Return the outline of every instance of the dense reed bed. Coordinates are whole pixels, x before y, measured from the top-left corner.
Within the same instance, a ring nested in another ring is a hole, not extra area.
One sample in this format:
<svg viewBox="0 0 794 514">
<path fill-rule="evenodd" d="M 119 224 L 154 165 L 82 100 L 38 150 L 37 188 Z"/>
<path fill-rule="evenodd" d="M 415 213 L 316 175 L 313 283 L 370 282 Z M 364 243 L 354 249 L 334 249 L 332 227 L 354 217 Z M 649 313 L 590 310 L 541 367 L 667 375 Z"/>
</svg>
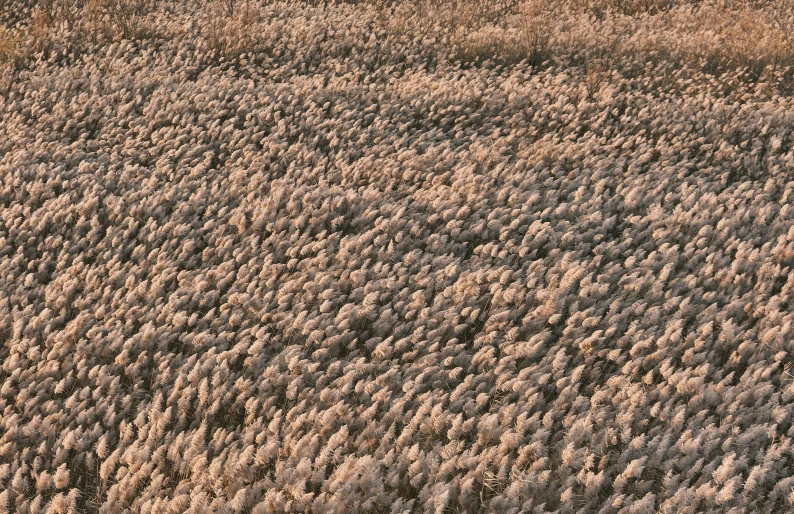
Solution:
<svg viewBox="0 0 794 514">
<path fill-rule="evenodd" d="M 461 1 L 456 15 L 440 3 L 116 3 L 107 0 L 83 3 L 4 4 L 0 125 L 0 512 L 268 513 L 273 512 L 783 512 L 794 504 L 794 464 L 792 460 L 794 240 L 794 108 L 789 82 L 785 5 L 675 2 L 484 3 L 486 10 Z M 671 26 L 676 37 L 658 37 Z"/>
</svg>

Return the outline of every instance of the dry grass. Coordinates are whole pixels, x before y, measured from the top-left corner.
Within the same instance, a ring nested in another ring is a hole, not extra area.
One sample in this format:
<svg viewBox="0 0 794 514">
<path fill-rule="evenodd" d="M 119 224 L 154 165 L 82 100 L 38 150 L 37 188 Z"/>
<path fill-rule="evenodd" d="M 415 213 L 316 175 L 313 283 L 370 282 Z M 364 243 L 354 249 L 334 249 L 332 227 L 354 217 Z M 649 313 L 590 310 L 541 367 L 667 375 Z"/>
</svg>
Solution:
<svg viewBox="0 0 794 514">
<path fill-rule="evenodd" d="M 3 60 L 17 69 L 0 72 L 0 374 L 0 513 L 70 512 L 472 512 L 787 512 L 794 506 L 791 451 L 794 341 L 794 210 L 794 96 L 781 96 L 780 80 L 791 62 L 789 32 L 794 14 L 784 3 L 507 1 L 289 2 L 226 0 L 127 5 L 107 0 L 42 2 L 8 17 L 0 38 Z"/>
<path fill-rule="evenodd" d="M 217 0 L 211 4 L 211 14 L 207 23 L 205 41 L 208 48 L 216 57 L 228 60 L 236 57 L 245 52 L 252 50 L 255 46 L 258 33 L 257 24 L 261 21 L 260 12 L 250 1 L 224 0 Z"/>
<path fill-rule="evenodd" d="M 552 61 L 582 66 L 588 75 L 588 91 L 605 76 L 604 70 L 617 70 L 623 73 L 629 68 L 665 62 L 714 75 L 736 70 L 749 80 L 780 81 L 787 67 L 794 66 L 794 4 L 789 0 L 759 2 L 676 0 L 464 0 L 408 0 L 400 1 L 374 0 L 355 3 L 354 9 L 377 9 L 381 26 L 402 42 L 420 37 L 429 50 L 466 62 L 494 61 L 509 64 L 525 60 L 533 66 Z M 25 37 L 4 36 L 3 63 L 19 66 L 36 52 L 52 47 L 56 42 L 77 47 L 122 39 L 139 40 L 153 36 L 153 25 L 146 15 L 158 7 L 149 0 L 71 0 L 64 2 L 44 1 L 34 10 Z M 213 56 L 227 60 L 259 48 L 269 36 L 262 4 L 251 0 L 213 0 L 204 11 L 204 45 Z M 63 42 L 64 34 L 69 34 L 69 41 Z"/>
<path fill-rule="evenodd" d="M 145 0 L 88 0 L 83 8 L 83 14 L 88 22 L 89 30 L 109 40 L 119 37 L 123 39 L 139 39 L 146 36 L 148 32 L 145 22 L 145 16 L 149 7 Z"/>
<path fill-rule="evenodd" d="M 600 70 L 617 70 L 623 73 L 646 63 L 656 64 L 664 62 L 713 75 L 737 70 L 748 80 L 779 81 L 782 71 L 794 64 L 794 6 L 789 0 L 753 3 L 730 1 L 662 0 L 555 0 L 490 1 L 458 0 L 449 3 L 432 0 L 410 0 L 405 2 L 376 4 L 384 13 L 383 20 L 389 31 L 398 36 L 419 35 L 451 54 L 453 58 L 471 62 L 495 61 L 509 64 L 525 60 L 534 65 L 549 60 L 583 66 L 587 71 L 591 85 L 604 75 Z"/>
<path fill-rule="evenodd" d="M 604 0 L 543 2 L 539 0 L 527 0 L 513 5 L 503 4 L 496 17 L 483 15 L 480 2 L 460 1 L 455 15 L 450 15 L 446 6 L 427 1 L 422 3 L 419 20 L 440 20 L 436 28 L 443 41 L 443 31 L 448 31 L 450 42 L 461 59 L 482 61 L 490 59 L 513 62 L 525 59 L 537 63 L 547 58 L 565 59 L 577 55 L 584 64 L 591 59 L 601 59 L 602 65 L 619 68 L 622 62 L 644 57 L 649 62 L 667 60 L 712 74 L 734 69 L 748 70 L 752 76 L 759 77 L 767 70 L 772 72 L 794 64 L 793 19 L 787 3 L 775 3 L 755 6 L 746 4 L 663 0 Z M 400 20 L 401 29 L 407 32 L 414 28 Z M 418 28 L 427 31 L 420 21 Z"/>
<path fill-rule="evenodd" d="M 547 27 L 553 17 L 553 12 L 548 3 L 538 0 L 529 0 L 518 5 L 514 13 L 509 14 L 512 23 L 499 26 L 499 18 L 495 22 L 488 22 L 488 17 L 483 16 L 474 9 L 470 9 L 470 15 L 458 22 L 452 36 L 452 42 L 459 57 L 466 61 L 481 61 L 489 59 L 511 62 L 526 60 L 533 64 L 539 64 L 549 56 L 548 48 L 549 38 Z M 468 12 L 464 6 L 463 12 Z"/>
<path fill-rule="evenodd" d="M 47 53 L 57 47 L 81 51 L 85 50 L 91 45 L 103 44 L 124 39 L 131 40 L 140 40 L 153 37 L 155 29 L 147 19 L 147 15 L 155 8 L 154 0 L 68 0 L 62 1 L 46 0 L 29 7 L 30 16 L 27 21 L 23 20 L 21 32 L 13 37 L 14 42 L 10 43 L 9 37 L 4 37 L 4 64 L 18 66 L 24 65 L 31 57 L 40 52 Z"/>
<path fill-rule="evenodd" d="M 14 66 L 19 65 L 26 57 L 26 50 L 24 40 L 19 36 L 13 32 L 3 27 L 0 27 L 0 64 Z"/>
</svg>

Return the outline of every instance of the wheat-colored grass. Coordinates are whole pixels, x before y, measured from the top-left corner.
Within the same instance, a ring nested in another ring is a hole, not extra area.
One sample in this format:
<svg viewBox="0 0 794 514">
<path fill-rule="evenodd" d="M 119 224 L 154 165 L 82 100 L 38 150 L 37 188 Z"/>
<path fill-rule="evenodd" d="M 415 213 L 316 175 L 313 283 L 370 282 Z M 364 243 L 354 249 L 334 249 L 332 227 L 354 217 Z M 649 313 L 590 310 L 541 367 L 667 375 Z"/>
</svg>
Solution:
<svg viewBox="0 0 794 514">
<path fill-rule="evenodd" d="M 584 1 L 531 2 L 350 2 L 196 1 L 123 4 L 109 0 L 2 3 L 0 98 L 0 513 L 222 513 L 369 512 L 571 513 L 788 512 L 794 508 L 792 451 L 794 392 L 794 127 L 788 34 L 792 13 L 785 2 Z"/>
</svg>

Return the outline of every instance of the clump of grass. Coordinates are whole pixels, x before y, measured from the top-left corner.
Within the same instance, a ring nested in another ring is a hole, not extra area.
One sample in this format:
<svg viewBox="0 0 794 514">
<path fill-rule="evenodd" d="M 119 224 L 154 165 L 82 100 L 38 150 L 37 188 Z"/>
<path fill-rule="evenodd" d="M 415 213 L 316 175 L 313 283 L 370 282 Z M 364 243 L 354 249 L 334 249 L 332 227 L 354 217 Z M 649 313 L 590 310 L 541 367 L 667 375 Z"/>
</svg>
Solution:
<svg viewBox="0 0 794 514">
<path fill-rule="evenodd" d="M 133 40 L 147 38 L 152 29 L 146 21 L 146 16 L 151 6 L 144 0 L 88 0 L 82 8 L 86 23 L 85 29 L 94 39 L 103 38 L 107 40 L 112 40 L 120 38 Z"/>
<path fill-rule="evenodd" d="M 216 57 L 227 60 L 232 59 L 252 49 L 256 43 L 256 25 L 260 20 L 260 12 L 248 2 L 243 3 L 232 0 L 217 0 L 211 7 L 211 15 L 207 25 L 205 41 L 208 48 Z"/>
<path fill-rule="evenodd" d="M 475 9 L 471 9 L 471 14 L 459 23 L 453 37 L 453 43 L 460 58 L 467 61 L 482 61 L 493 59 L 505 62 L 517 62 L 525 60 L 532 64 L 539 64 L 549 57 L 548 46 L 550 35 L 548 27 L 553 12 L 549 4 L 538 0 L 530 0 L 513 7 L 503 21 L 498 19 L 482 23 L 477 20 L 488 19 L 477 15 Z"/>
<path fill-rule="evenodd" d="M 586 65 L 584 80 L 585 88 L 589 99 L 593 99 L 603 86 L 608 79 L 610 73 L 605 68 L 600 60 L 594 60 Z"/>
<path fill-rule="evenodd" d="M 7 66 L 15 67 L 24 61 L 27 55 L 27 50 L 24 39 L 18 34 L 10 30 L 0 26 L 0 64 Z"/>
</svg>

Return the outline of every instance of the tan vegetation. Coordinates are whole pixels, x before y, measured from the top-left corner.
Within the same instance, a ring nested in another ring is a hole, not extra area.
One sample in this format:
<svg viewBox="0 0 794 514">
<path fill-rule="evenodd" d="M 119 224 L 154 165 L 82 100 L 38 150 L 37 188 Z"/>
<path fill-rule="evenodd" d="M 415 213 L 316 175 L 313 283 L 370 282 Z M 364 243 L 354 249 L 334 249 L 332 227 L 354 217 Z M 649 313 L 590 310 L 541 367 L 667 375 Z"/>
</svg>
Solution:
<svg viewBox="0 0 794 514">
<path fill-rule="evenodd" d="M 72 51 L 87 51 L 92 45 L 105 44 L 122 39 L 139 39 L 152 37 L 155 33 L 155 27 L 148 22 L 146 17 L 155 5 L 155 0 L 49 0 L 40 2 L 36 2 L 25 10 L 30 16 L 21 20 L 18 39 L 20 57 L 11 64 L 18 67 L 36 59 L 41 52 L 47 53 L 58 47 Z"/>
<path fill-rule="evenodd" d="M 22 38 L 10 30 L 0 26 L 0 64 L 4 64 L 12 66 L 16 66 L 23 62 L 26 56 L 26 50 Z"/>
<path fill-rule="evenodd" d="M 794 509 L 794 150 L 794 95 L 787 89 L 790 15 L 784 3 L 579 1 L 535 2 L 397 2 L 163 1 L 127 6 L 110 0 L 31 2 L 8 0 L 1 4 L 3 63 L 0 87 L 0 514 L 348 513 L 577 513 L 790 512 Z"/>
<path fill-rule="evenodd" d="M 524 60 L 536 65 L 550 61 L 622 71 L 647 63 L 670 62 L 714 75 L 732 71 L 744 71 L 749 80 L 790 81 L 789 67 L 794 66 L 794 4 L 789 0 L 776 0 L 772 2 L 743 2 L 724 0 L 482 0 L 408 0 L 400 1 L 372 0 L 354 4 L 356 9 L 378 11 L 378 21 L 397 37 L 422 37 L 431 50 L 461 61 L 514 63 Z M 49 46 L 48 40 L 64 40 L 61 31 L 72 35 L 68 44 L 81 46 L 83 41 L 153 38 L 155 26 L 146 16 L 155 6 L 150 0 L 69 0 L 65 2 L 44 2 L 36 9 L 27 29 L 32 37 L 5 41 L 4 62 L 19 66 L 36 50 Z M 248 0 L 215 0 L 209 3 L 201 23 L 208 50 L 219 58 L 230 59 L 263 46 L 272 35 L 261 4 Z M 160 37 L 187 37 L 180 30 Z"/>
<path fill-rule="evenodd" d="M 83 14 L 91 30 L 101 33 L 104 38 L 111 40 L 116 38 L 127 39 L 139 39 L 147 36 L 147 28 L 144 24 L 144 17 L 147 11 L 147 5 L 145 0 L 87 0 L 83 8 Z"/>
<path fill-rule="evenodd" d="M 239 0 L 217 0 L 211 4 L 212 8 L 207 23 L 205 39 L 207 47 L 215 56 L 228 60 L 233 59 L 243 53 L 257 49 L 257 39 L 263 38 L 260 11 L 252 2 Z"/>
<path fill-rule="evenodd" d="M 421 7 L 410 7 L 416 14 L 413 19 L 407 12 L 397 18 L 396 25 L 405 32 L 432 23 L 439 35 L 447 37 L 462 59 L 483 61 L 489 59 L 512 62 L 523 59 L 535 62 L 548 58 L 571 59 L 586 64 L 594 58 L 615 69 L 622 69 L 638 60 L 652 62 L 669 61 L 714 74 L 728 70 L 746 69 L 757 78 L 766 71 L 771 73 L 794 64 L 794 3 L 783 1 L 752 5 L 745 2 L 715 2 L 632 0 L 559 0 L 552 2 L 529 0 L 514 3 L 480 2 L 437 3 L 430 0 L 413 0 Z"/>
</svg>

